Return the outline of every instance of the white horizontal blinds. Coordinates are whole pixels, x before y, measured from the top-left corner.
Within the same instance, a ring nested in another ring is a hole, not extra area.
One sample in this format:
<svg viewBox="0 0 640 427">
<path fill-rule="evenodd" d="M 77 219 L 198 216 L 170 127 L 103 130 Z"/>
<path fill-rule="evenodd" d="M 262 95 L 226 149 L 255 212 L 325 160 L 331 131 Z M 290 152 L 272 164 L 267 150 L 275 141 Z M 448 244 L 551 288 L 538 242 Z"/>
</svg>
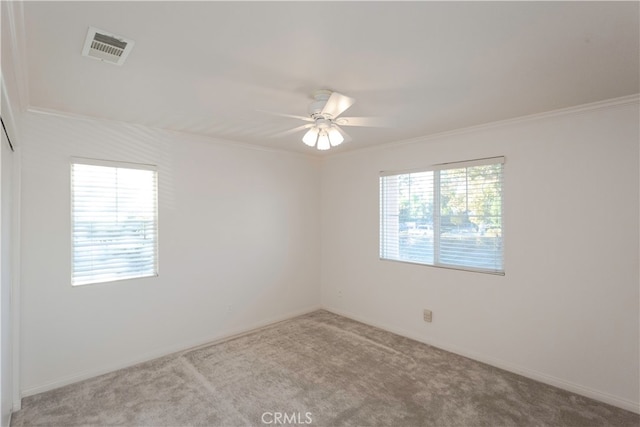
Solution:
<svg viewBox="0 0 640 427">
<path fill-rule="evenodd" d="M 435 172 L 440 174 L 440 212 L 436 217 L 439 222 L 439 264 L 474 268 L 498 273 L 503 271 L 502 226 L 502 163 L 443 170 Z"/>
<path fill-rule="evenodd" d="M 426 170 L 397 173 L 381 173 L 380 182 L 380 258 L 503 274 L 502 215 L 502 176 L 504 157 L 441 165 L 436 165 Z"/>
<path fill-rule="evenodd" d="M 381 194 L 381 258 L 432 264 L 434 253 L 433 246 L 434 190 L 434 175 L 432 171 L 385 176 L 380 178 Z"/>
<path fill-rule="evenodd" d="M 99 161 L 93 162 L 74 162 L 72 162 L 72 285 L 78 285 L 157 275 L 157 173 L 153 167 Z"/>
</svg>

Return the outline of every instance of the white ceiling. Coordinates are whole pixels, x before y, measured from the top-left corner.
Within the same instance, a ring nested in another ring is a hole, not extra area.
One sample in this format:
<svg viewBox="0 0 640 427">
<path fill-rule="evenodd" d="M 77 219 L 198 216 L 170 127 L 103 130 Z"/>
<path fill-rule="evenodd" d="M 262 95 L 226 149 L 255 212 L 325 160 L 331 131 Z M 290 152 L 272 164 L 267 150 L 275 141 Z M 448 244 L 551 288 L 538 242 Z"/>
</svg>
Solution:
<svg viewBox="0 0 640 427">
<path fill-rule="evenodd" d="M 270 115 L 260 110 L 306 116 L 312 90 L 326 87 L 357 99 L 344 116 L 379 116 L 393 121 L 391 128 L 346 128 L 353 140 L 333 150 L 341 151 L 404 140 L 468 126 L 639 93 L 639 2 L 187 2 L 170 2 L 24 2 L 24 11 L 29 107 L 123 121 L 211 136 L 216 138 L 314 154 L 321 154 L 299 142 L 303 132 L 275 139 L 273 135 L 304 123 L 298 120 Z M 122 67 L 80 56 L 89 25 L 135 40 L 135 47 Z"/>
</svg>

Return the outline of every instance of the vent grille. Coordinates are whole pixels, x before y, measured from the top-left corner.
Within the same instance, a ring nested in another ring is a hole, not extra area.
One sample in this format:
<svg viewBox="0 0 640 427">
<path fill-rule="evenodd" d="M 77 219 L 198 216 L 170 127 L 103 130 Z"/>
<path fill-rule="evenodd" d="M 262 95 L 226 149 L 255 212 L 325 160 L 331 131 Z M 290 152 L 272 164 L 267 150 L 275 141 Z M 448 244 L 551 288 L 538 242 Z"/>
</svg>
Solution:
<svg viewBox="0 0 640 427">
<path fill-rule="evenodd" d="M 82 53 L 85 56 L 118 65 L 122 65 L 124 61 L 133 47 L 134 42 L 117 35 L 91 27 L 90 26 Z"/>
</svg>

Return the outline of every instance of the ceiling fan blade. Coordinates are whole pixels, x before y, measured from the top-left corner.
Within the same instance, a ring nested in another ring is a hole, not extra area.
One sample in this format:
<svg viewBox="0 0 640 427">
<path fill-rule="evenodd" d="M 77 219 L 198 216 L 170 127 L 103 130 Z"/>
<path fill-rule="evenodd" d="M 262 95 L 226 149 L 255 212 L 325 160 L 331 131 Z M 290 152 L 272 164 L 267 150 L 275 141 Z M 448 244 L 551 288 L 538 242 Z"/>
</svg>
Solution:
<svg viewBox="0 0 640 427">
<path fill-rule="evenodd" d="M 293 115 L 284 113 L 280 113 L 262 110 L 258 110 L 258 111 L 272 115 L 283 117 L 292 118 L 310 122 L 314 121 L 312 118 L 303 116 Z"/>
<path fill-rule="evenodd" d="M 303 125 L 302 125 L 295 128 L 291 129 L 271 135 L 270 137 L 273 138 L 278 138 L 286 136 L 300 131 L 311 127 L 314 125 L 311 123 Z"/>
<path fill-rule="evenodd" d="M 375 127 L 388 127 L 392 125 L 391 121 L 389 119 L 380 117 L 341 117 L 335 121 L 341 126 L 352 126 Z"/>
<path fill-rule="evenodd" d="M 324 115 L 328 115 L 335 118 L 348 109 L 356 100 L 336 92 L 332 92 L 323 109 L 321 113 Z"/>
</svg>

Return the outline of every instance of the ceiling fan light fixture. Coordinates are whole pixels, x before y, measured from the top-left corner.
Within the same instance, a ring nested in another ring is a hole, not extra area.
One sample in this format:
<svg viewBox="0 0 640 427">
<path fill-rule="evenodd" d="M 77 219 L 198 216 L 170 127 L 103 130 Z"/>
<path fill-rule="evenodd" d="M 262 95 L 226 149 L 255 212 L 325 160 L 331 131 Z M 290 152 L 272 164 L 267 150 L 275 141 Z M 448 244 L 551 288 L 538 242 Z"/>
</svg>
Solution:
<svg viewBox="0 0 640 427">
<path fill-rule="evenodd" d="M 339 145 L 344 141 L 344 137 L 336 127 L 332 127 L 328 132 L 328 136 L 330 143 L 331 146 L 334 147 Z"/>
<path fill-rule="evenodd" d="M 331 148 L 331 144 L 330 143 L 328 134 L 324 131 L 322 132 L 321 132 L 318 138 L 318 142 L 317 147 L 318 150 L 327 150 Z"/>
<path fill-rule="evenodd" d="M 297 116 L 289 114 L 272 113 L 279 116 L 299 119 L 310 123 L 289 130 L 276 135 L 283 136 L 306 129 L 305 133 L 302 138 L 303 143 L 310 147 L 315 147 L 319 150 L 328 150 L 341 144 L 345 141 L 351 141 L 349 135 L 344 132 L 341 126 L 376 126 L 375 118 L 363 117 L 354 117 L 344 118 L 338 117 L 351 106 L 356 100 L 339 93 L 328 90 L 320 90 L 313 93 L 313 101 L 309 108 L 309 117 Z"/>
<path fill-rule="evenodd" d="M 319 133 L 318 129 L 314 126 L 315 127 L 310 128 L 305 134 L 302 139 L 303 143 L 311 147 L 315 146 L 316 142 L 318 139 L 318 133 Z"/>
</svg>

